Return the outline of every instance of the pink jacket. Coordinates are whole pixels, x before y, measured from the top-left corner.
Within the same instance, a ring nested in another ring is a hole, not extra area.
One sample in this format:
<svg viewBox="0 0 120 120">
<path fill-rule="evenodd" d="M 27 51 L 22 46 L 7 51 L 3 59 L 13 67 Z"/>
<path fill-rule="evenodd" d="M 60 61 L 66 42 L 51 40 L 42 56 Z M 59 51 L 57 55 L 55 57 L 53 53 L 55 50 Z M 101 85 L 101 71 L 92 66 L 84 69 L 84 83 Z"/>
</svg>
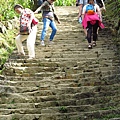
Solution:
<svg viewBox="0 0 120 120">
<path fill-rule="evenodd" d="M 102 22 L 100 20 L 97 13 L 93 14 L 95 15 L 91 15 L 85 14 L 85 15 L 83 19 L 82 24 L 83 28 L 86 28 L 87 26 L 87 22 L 90 21 L 90 23 L 94 25 L 96 22 L 97 19 L 99 22 L 99 26 L 102 28 L 104 28 L 104 26 Z"/>
</svg>

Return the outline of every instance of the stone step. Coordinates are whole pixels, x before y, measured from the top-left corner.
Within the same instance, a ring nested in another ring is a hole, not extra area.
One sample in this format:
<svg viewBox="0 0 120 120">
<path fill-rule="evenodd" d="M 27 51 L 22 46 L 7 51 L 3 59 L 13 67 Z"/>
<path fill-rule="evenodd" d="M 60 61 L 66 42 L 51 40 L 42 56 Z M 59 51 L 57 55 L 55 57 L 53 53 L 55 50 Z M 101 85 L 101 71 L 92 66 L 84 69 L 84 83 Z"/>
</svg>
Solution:
<svg viewBox="0 0 120 120">
<path fill-rule="evenodd" d="M 113 111 L 110 112 L 107 110 L 104 111 L 100 111 L 102 112 L 95 111 L 91 113 L 90 112 L 86 113 L 88 112 L 84 113 L 61 113 L 51 114 L 53 113 L 47 114 L 41 114 L 43 115 L 39 114 L 16 114 L 4 115 L 0 115 L 1 120 L 13 120 L 11 119 L 20 120 L 67 120 L 65 119 L 74 120 L 81 119 L 79 120 L 90 119 L 94 119 L 98 120 L 100 119 L 104 119 L 108 118 L 109 120 L 120 120 L 120 117 L 118 113 L 117 114 L 117 110 L 115 110 L 114 114 Z M 110 117 L 111 119 L 109 119 Z"/>
<path fill-rule="evenodd" d="M 17 109 L 0 109 L 0 111 L 1 115 L 5 115 L 14 114 L 41 114 L 41 108 L 20 108 L 22 109 L 19 108 Z"/>
<path fill-rule="evenodd" d="M 34 88 L 28 87 L 26 89 L 22 87 L 17 88 L 12 91 L 13 89 L 10 89 L 10 88 L 6 90 L 7 89 L 1 89 L 4 90 L 1 94 L 1 99 L 0 103 L 2 104 L 6 102 L 7 103 L 12 103 L 13 100 L 15 102 L 13 103 L 20 102 L 33 102 L 33 100 L 36 104 L 38 102 L 53 101 L 67 99 L 65 100 L 76 99 L 81 99 L 92 98 L 106 96 L 104 97 L 112 96 L 110 97 L 117 95 L 115 96 L 119 96 L 120 93 L 119 86 L 116 86 L 111 88 L 107 86 L 102 88 L 100 87 L 92 87 L 94 88 L 89 87 L 85 86 L 87 87 L 79 87 L 81 88 L 73 87 L 69 88 L 71 87 L 65 88 L 67 87 L 57 88 L 53 87 L 49 88 L 50 87 L 45 87 L 37 88 L 39 87 Z M 51 89 L 51 91 L 48 90 Z M 105 92 L 108 91 L 107 93 Z"/>
<path fill-rule="evenodd" d="M 118 96 L 113 96 L 111 99 L 111 96 L 107 96 L 105 97 L 89 98 L 77 100 L 76 99 L 64 100 L 54 101 L 50 101 L 35 103 L 36 102 L 32 103 L 33 102 L 29 103 L 12 103 L 14 102 L 5 104 L 0 104 L 0 108 L 3 109 L 10 109 L 25 108 L 42 108 L 51 107 L 51 106 L 53 107 L 60 106 L 58 107 L 63 106 L 73 106 L 77 105 L 75 106 L 87 105 L 96 106 L 94 105 L 100 106 L 104 105 L 103 108 L 106 108 L 104 107 L 108 108 L 106 106 L 111 106 L 109 107 L 115 106 L 113 107 L 118 106 L 119 106 L 119 104 L 120 98 L 119 100 Z M 106 105 L 103 104 L 106 102 Z"/>
<path fill-rule="evenodd" d="M 56 7 L 58 12 L 60 16 L 61 24 L 57 24 L 58 30 L 54 40 L 55 44 L 51 45 L 48 44 L 49 36 L 51 32 L 49 28 L 46 36 L 45 41 L 46 46 L 40 46 L 40 34 L 42 30 L 42 22 L 40 21 L 38 26 L 38 30 L 37 39 L 35 45 L 36 58 L 33 60 L 27 60 L 28 56 L 28 51 L 26 47 L 26 42 L 23 43 L 26 55 L 25 57 L 17 57 L 17 50 L 15 50 L 9 58 L 5 65 L 5 69 L 2 74 L 5 75 L 5 78 L 0 80 L 0 120 L 106 120 L 110 118 L 119 118 L 120 110 L 120 78 L 119 55 L 117 51 L 117 47 L 112 40 L 113 39 L 108 31 L 108 28 L 99 31 L 99 34 L 97 42 L 97 46 L 90 50 L 87 48 L 88 44 L 83 32 L 82 25 L 78 23 L 77 16 L 77 12 L 76 12 L 78 8 L 74 7 L 68 7 Z"/>
<path fill-rule="evenodd" d="M 111 107 L 111 111 L 115 111 L 119 113 L 119 109 L 120 109 L 117 105 L 116 107 L 111 105 L 110 103 L 111 106 L 109 106 L 109 104 L 104 106 L 103 105 L 99 106 L 101 105 L 97 105 L 91 106 L 91 105 L 71 106 L 60 106 L 56 107 L 42 108 L 28 108 L 30 109 L 26 108 L 23 108 L 19 109 L 21 108 L 17 109 L 18 108 L 12 109 L 0 109 L 1 116 L 2 115 L 8 115 L 13 113 L 16 114 L 48 114 L 53 113 L 51 114 L 62 113 L 75 113 L 80 112 L 80 113 L 84 112 L 88 112 L 92 113 L 92 112 L 100 110 L 98 111 L 101 112 L 105 111 L 109 109 L 109 107 Z M 119 108 L 116 108 L 117 107 Z"/>
<path fill-rule="evenodd" d="M 109 54 L 110 55 L 114 56 L 116 54 L 113 52 L 109 53 L 111 52 L 108 50 L 104 53 L 104 49 L 103 51 L 100 47 L 100 49 L 98 48 L 100 50 L 94 50 L 96 49 L 92 50 L 91 51 L 93 52 L 89 53 L 89 50 L 85 49 L 87 50 L 84 50 L 80 48 L 79 49 L 75 48 L 65 48 L 61 49 L 63 48 L 57 48 L 59 49 L 55 48 L 55 46 L 53 50 L 52 49 L 50 53 L 49 49 L 51 48 L 45 48 L 47 49 L 42 48 L 39 50 L 36 51 L 39 52 L 45 52 L 45 54 L 51 54 L 55 55 L 59 54 L 57 55 L 62 54 L 65 56 L 66 55 L 72 55 L 70 56 L 75 55 L 79 57 L 80 55 L 81 57 L 84 56 L 89 56 L 88 53 L 91 55 L 98 55 L 99 53 L 99 56 L 103 55 L 107 55 L 109 58 Z M 14 54 L 16 53 L 12 54 L 13 58 L 16 54 Z M 57 51 L 55 50 L 57 49 Z M 41 54 L 42 56 L 42 53 Z"/>
<path fill-rule="evenodd" d="M 118 83 L 120 82 L 120 74 L 116 75 L 110 75 L 102 77 L 100 76 L 95 77 L 97 78 L 92 77 L 88 77 L 90 76 L 81 79 L 80 77 L 72 79 L 73 78 L 64 78 L 58 77 L 54 78 L 46 77 L 36 77 L 38 76 L 34 77 L 35 76 L 31 77 L 27 77 L 13 76 L 8 76 L 7 75 L 6 80 L 4 80 L 0 81 L 1 86 L 2 85 L 6 85 L 15 84 L 17 83 L 18 85 L 20 81 L 21 82 L 23 83 L 28 81 L 28 85 L 29 83 L 29 82 L 33 81 L 34 82 L 37 84 L 39 83 L 40 85 L 43 81 L 43 83 L 45 82 L 50 83 L 48 82 L 55 83 L 62 83 L 66 82 L 64 83 L 69 82 L 67 83 L 73 82 L 79 84 L 79 86 L 83 85 L 84 86 L 90 86 L 90 85 L 94 86 L 99 85 L 97 86 L 102 85 L 109 85 L 113 84 Z"/>
<path fill-rule="evenodd" d="M 82 67 L 80 66 L 84 67 L 85 70 L 85 67 L 96 68 L 110 68 L 111 66 L 111 70 L 112 69 L 117 66 L 117 65 L 118 64 L 116 60 L 116 64 L 113 64 L 113 62 L 111 60 L 105 59 L 101 61 L 101 60 L 88 59 L 86 62 L 85 59 L 81 59 L 81 60 L 74 62 L 76 61 L 72 61 L 72 58 L 68 58 L 71 60 L 67 61 L 66 62 L 66 58 L 62 61 L 60 62 L 56 61 L 55 62 L 53 58 L 45 58 L 43 63 L 43 61 L 40 60 L 42 59 L 34 59 L 34 62 L 29 61 L 20 59 L 15 62 L 13 61 L 10 62 L 12 63 L 6 63 L 4 66 L 7 68 L 13 68 L 11 67 L 16 68 L 22 68 L 23 66 L 23 70 L 25 67 L 26 69 L 30 67 L 36 67 L 34 68 L 40 67 L 44 67 L 42 68 L 47 67 L 45 68 L 49 67 L 53 68 L 54 67 L 72 67 L 71 70 L 74 67 Z M 119 65 L 117 68 L 119 69 Z M 56 59 L 58 59 L 57 57 Z M 62 59 L 61 57 L 60 59 Z"/>
<path fill-rule="evenodd" d="M 103 110 L 99 111 L 85 112 L 81 112 L 75 113 L 77 112 L 73 113 L 66 113 L 58 114 L 60 113 L 54 114 L 56 113 L 52 114 L 53 113 L 49 114 L 49 113 L 44 115 L 42 118 L 43 118 L 43 120 L 53 119 L 57 120 L 55 119 L 60 120 L 66 119 L 77 120 L 78 119 L 83 120 L 87 119 L 90 120 L 94 119 L 98 120 L 96 119 L 100 120 L 98 119 L 115 118 L 113 117 L 118 118 L 116 117 L 120 118 L 119 111 L 119 109 L 115 109 L 113 110 Z"/>
<path fill-rule="evenodd" d="M 79 77 L 81 76 L 74 78 L 72 78 L 68 77 L 70 78 L 61 77 L 61 76 L 52 78 L 50 77 L 36 77 L 38 76 L 34 77 L 35 76 L 31 77 L 29 77 L 25 76 L 27 77 L 13 76 L 7 76 L 6 80 L 7 79 L 9 80 L 0 81 L 1 85 L 10 85 L 18 84 L 22 81 L 21 86 L 23 82 L 23 85 L 26 81 L 27 84 L 27 81 L 29 86 L 29 82 L 33 81 L 33 83 L 37 83 L 33 85 L 41 84 L 42 82 L 45 83 L 45 82 L 50 83 L 51 81 L 51 84 L 58 83 L 64 83 L 64 81 L 69 83 L 72 82 L 75 84 L 78 84 L 78 86 L 90 86 L 90 85 L 94 86 L 99 85 L 97 86 L 102 85 L 109 85 L 113 84 L 118 83 L 120 82 L 120 74 L 116 75 L 118 74 L 115 75 L 108 75 L 103 77 L 101 76 L 97 76 L 96 78 L 92 77 L 88 77 L 90 76 L 83 78 Z"/>
<path fill-rule="evenodd" d="M 41 93 L 40 91 L 30 92 L 25 92 L 22 94 L 21 92 L 21 95 L 25 96 L 23 95 L 36 96 L 45 96 L 46 98 L 45 97 L 46 101 L 48 99 L 49 101 L 50 96 L 53 96 L 53 98 L 55 94 L 56 96 L 56 97 L 61 95 L 62 97 L 66 97 L 68 95 L 69 97 L 72 96 L 70 97 L 75 96 L 72 98 L 77 99 L 79 99 L 91 97 L 101 97 L 102 95 L 105 96 L 103 95 L 108 96 L 120 94 L 119 90 L 114 90 L 113 92 L 109 91 L 108 92 L 107 94 L 105 91 L 103 91 L 99 94 L 97 90 L 97 92 L 93 92 L 90 90 L 89 89 L 90 93 L 89 91 L 88 93 L 86 89 L 80 89 L 84 91 L 85 92 L 79 93 L 75 92 L 75 90 L 73 91 L 69 91 L 72 89 L 66 89 L 61 91 L 57 89 L 54 89 L 58 92 L 57 93 L 52 91 L 47 90 L 45 91 L 46 90 L 41 90 Z M 116 89 L 118 89 L 117 87 Z M 67 92 L 68 90 L 68 93 Z M 64 94 L 66 95 L 63 95 Z M 108 95 L 109 94 L 111 95 Z"/>
<path fill-rule="evenodd" d="M 89 105 L 85 105 L 75 106 L 63 106 L 55 107 L 51 107 L 44 109 L 44 107 L 41 111 L 41 113 L 45 114 L 48 113 L 60 113 L 58 112 L 63 113 L 67 113 L 82 112 L 91 112 L 91 113 L 95 111 L 96 111 L 100 110 L 98 111 L 106 110 L 110 109 L 111 106 L 111 110 L 117 109 L 115 110 L 119 111 L 120 107 L 119 105 L 115 106 L 111 104 L 107 104 L 105 105 L 101 104 L 103 105 L 99 104 L 97 105 L 92 105 L 94 106 Z"/>
<path fill-rule="evenodd" d="M 54 62 L 64 62 L 68 61 L 66 62 L 73 61 L 77 61 L 82 62 L 80 61 L 89 62 L 93 62 L 93 61 L 97 63 L 99 63 L 100 61 L 100 63 L 104 61 L 106 61 L 106 65 L 108 61 L 109 62 L 113 60 L 112 59 L 109 55 L 109 57 L 106 56 L 102 57 L 95 59 L 97 58 L 91 58 L 87 57 L 83 58 L 82 57 L 76 58 L 77 57 L 73 58 L 68 58 L 70 59 L 66 58 L 51 58 L 46 56 L 45 58 L 38 56 L 35 57 L 37 58 L 31 61 L 24 58 L 17 58 L 17 62 L 14 58 L 9 59 L 11 60 L 7 62 L 10 62 L 5 64 L 9 66 L 12 62 L 16 61 L 14 62 L 17 63 L 15 62 L 20 63 L 24 63 L 22 64 L 27 63 L 34 63 L 39 62 L 39 63 L 44 61 L 45 62 L 51 62 L 49 63 Z"/>
<path fill-rule="evenodd" d="M 80 43 L 79 41 L 75 41 L 75 42 L 71 44 L 64 41 L 65 42 L 61 41 L 60 42 L 58 41 L 59 42 L 56 41 L 55 40 L 53 45 L 49 45 L 48 42 L 49 41 L 45 41 L 46 46 L 42 47 L 44 46 L 41 47 L 41 45 L 38 45 L 36 49 L 38 48 L 40 49 L 35 52 L 39 51 L 38 52 L 42 51 L 41 52 L 41 53 L 44 52 L 46 53 L 47 50 L 50 54 L 51 53 L 55 51 L 57 53 L 56 51 L 64 51 L 62 50 L 73 51 L 78 50 L 79 52 L 79 54 L 86 53 L 84 52 L 91 54 L 95 53 L 96 52 L 101 54 L 99 55 L 104 55 L 104 54 L 108 55 L 106 54 L 110 55 L 110 51 L 109 53 L 107 49 L 107 51 L 104 49 L 108 48 L 109 50 L 109 47 L 104 45 L 105 44 L 98 44 L 97 42 L 97 46 L 92 49 L 88 49 L 88 43 L 86 42 Z M 113 54 L 115 54 L 111 49 L 111 56 L 116 56 Z M 37 43 L 37 44 L 41 44 L 39 43 L 41 42 Z M 90 51 L 92 52 L 89 52 Z"/>
<path fill-rule="evenodd" d="M 110 71 L 115 71 L 115 69 L 119 69 L 119 67 L 116 67 L 116 65 L 113 66 L 111 62 L 110 65 L 108 62 L 107 64 L 103 62 L 104 63 L 100 65 L 96 62 L 97 63 L 92 63 L 92 65 L 88 63 L 83 61 L 79 63 L 77 63 L 73 61 L 74 62 L 70 61 L 69 62 L 65 63 L 67 62 L 57 63 L 52 62 L 36 63 L 32 63 L 34 64 L 28 63 L 23 64 L 21 63 L 17 63 L 19 64 L 13 63 L 12 63 L 10 68 L 9 64 L 6 64 L 6 69 L 4 71 L 5 75 L 7 71 L 8 72 L 11 72 L 16 73 L 16 72 L 20 73 L 21 71 L 25 72 L 45 72 L 43 71 L 50 72 L 63 72 L 72 71 L 73 73 L 77 73 L 77 71 L 81 73 L 88 72 L 92 72 L 105 71 L 109 72 Z M 32 71 L 31 70 L 32 67 Z"/>
<path fill-rule="evenodd" d="M 25 85 L 26 87 L 32 85 L 33 87 L 37 86 L 41 86 L 41 85 L 43 86 L 44 84 L 48 84 L 48 83 L 53 85 L 54 83 L 54 85 L 68 83 L 75 84 L 80 87 L 81 86 L 94 86 L 107 85 L 111 85 L 117 83 L 119 83 L 120 81 L 120 73 L 117 77 L 117 75 L 113 75 L 110 77 L 109 75 L 108 77 L 104 76 L 104 78 L 98 76 L 97 78 L 92 77 L 88 77 L 80 79 L 62 79 L 58 78 L 58 79 L 49 78 L 45 77 L 47 78 L 39 77 L 22 77 L 24 78 L 20 77 L 10 76 L 6 79 L 10 79 L 8 80 L 0 81 L 0 84 L 3 85 L 8 85 L 12 86 L 23 87 Z"/>
<path fill-rule="evenodd" d="M 31 78 L 32 81 L 31 82 L 29 77 L 29 81 L 28 78 L 27 78 L 21 81 L 12 81 L 14 80 L 6 81 L 2 81 L 0 82 L 2 86 L 3 84 L 5 88 L 5 85 L 9 85 L 10 87 L 14 86 L 13 87 L 17 86 L 15 87 L 31 87 L 29 86 L 36 87 L 55 87 L 53 86 L 61 87 L 59 86 L 64 87 L 79 87 L 84 86 L 82 87 L 87 86 L 95 86 L 93 87 L 97 86 L 99 87 L 101 85 L 111 85 L 115 84 L 115 80 L 118 84 L 120 79 L 110 80 L 109 78 L 107 79 L 102 79 L 104 80 L 97 78 L 99 79 L 96 79 L 93 77 L 92 76 L 90 80 L 89 76 L 87 80 L 87 78 L 78 80 L 76 79 L 55 79 L 53 80 L 52 78 L 44 79 L 40 79 L 36 80 L 33 78 Z M 20 80 L 22 79 L 20 78 L 19 78 Z"/>
<path fill-rule="evenodd" d="M 115 71 L 116 66 L 106 66 L 108 67 L 104 66 L 94 67 L 94 65 L 93 63 L 91 67 L 91 64 L 90 66 L 86 64 L 82 65 L 83 66 L 78 66 L 78 65 L 73 67 L 71 64 L 67 63 L 64 67 L 51 67 L 53 66 L 47 67 L 37 66 L 33 67 L 29 67 L 17 66 L 19 67 L 15 66 L 10 68 L 9 67 L 4 70 L 4 73 L 8 75 L 13 73 L 14 74 L 18 74 L 25 73 L 34 74 L 41 73 L 45 72 L 45 74 L 52 72 L 54 72 L 54 74 L 53 75 L 57 73 L 58 74 L 60 74 L 61 73 L 62 75 L 62 72 L 67 74 L 68 73 L 72 75 L 72 74 L 76 74 L 78 73 L 83 74 L 83 75 L 87 73 L 90 74 L 88 73 L 92 74 L 94 71 L 94 74 L 104 73 L 108 72 L 110 73 Z M 119 70 L 119 67 L 118 68 Z"/>
<path fill-rule="evenodd" d="M 14 114 L 4 115 L 0 115 L 0 119 L 3 120 L 38 120 L 39 119 L 40 120 L 41 119 L 41 115 L 39 114 L 24 114 L 20 113 L 22 114 Z"/>
<path fill-rule="evenodd" d="M 113 60 L 103 59 L 104 60 L 100 59 L 96 60 L 93 59 L 93 60 L 85 58 L 88 60 L 86 62 L 85 59 L 82 59 L 78 61 L 74 61 L 70 59 L 69 61 L 62 61 L 62 62 L 51 60 L 53 59 L 49 59 L 45 58 L 47 59 L 42 60 L 44 59 L 41 60 L 39 59 L 32 60 L 34 61 L 30 61 L 19 59 L 16 60 L 18 61 L 11 60 L 5 64 L 6 69 L 8 66 L 8 68 L 11 67 L 9 68 L 14 67 L 31 67 L 29 66 L 34 67 L 32 66 L 39 67 L 62 67 L 69 66 L 74 67 L 86 65 L 86 66 L 90 66 L 91 68 L 94 67 L 94 68 L 101 67 L 111 67 L 116 66 L 120 63 L 119 62 L 118 60 L 114 60 L 114 63 Z"/>
<path fill-rule="evenodd" d="M 52 77 L 54 79 L 58 78 L 65 79 L 69 78 L 74 79 L 79 77 L 80 78 L 91 77 L 104 76 L 111 75 L 115 75 L 113 74 L 117 71 L 113 70 L 105 71 L 101 72 L 100 70 L 96 71 L 90 70 L 83 71 L 81 70 L 75 71 L 77 70 L 69 70 L 69 69 L 65 71 L 62 71 L 62 70 L 51 72 L 53 71 L 44 71 L 46 72 L 42 71 L 43 72 L 39 71 L 32 70 L 32 72 L 28 71 L 28 72 L 24 70 L 23 71 L 23 67 L 22 69 L 17 71 L 18 70 L 13 69 L 7 70 L 7 68 L 4 74 L 4 75 L 13 76 L 13 75 L 15 76 L 28 77 L 32 76 L 43 77 Z M 53 70 L 55 69 L 54 67 Z"/>
<path fill-rule="evenodd" d="M 99 78 L 97 79 L 96 79 L 93 77 L 90 78 L 89 76 L 88 78 L 80 79 L 81 80 L 77 79 L 79 80 L 75 79 L 54 79 L 54 80 L 50 78 L 43 79 L 35 78 L 37 79 L 33 78 L 27 78 L 25 79 L 24 77 L 23 80 L 21 80 L 22 78 L 16 78 L 16 80 L 13 78 L 10 79 L 9 77 L 9 80 L 1 81 L 0 82 L 1 85 L 7 85 L 21 87 L 27 86 L 25 87 L 33 86 L 31 87 L 40 86 L 44 86 L 45 84 L 54 85 L 63 84 L 67 84 L 71 85 L 70 84 L 74 86 L 88 86 L 92 85 L 90 86 L 94 85 L 92 86 L 108 85 L 114 84 L 116 80 L 116 84 L 117 82 L 118 84 L 120 79 L 113 79 L 115 80 L 111 79 L 113 80 L 107 79 L 103 80 Z"/>
</svg>

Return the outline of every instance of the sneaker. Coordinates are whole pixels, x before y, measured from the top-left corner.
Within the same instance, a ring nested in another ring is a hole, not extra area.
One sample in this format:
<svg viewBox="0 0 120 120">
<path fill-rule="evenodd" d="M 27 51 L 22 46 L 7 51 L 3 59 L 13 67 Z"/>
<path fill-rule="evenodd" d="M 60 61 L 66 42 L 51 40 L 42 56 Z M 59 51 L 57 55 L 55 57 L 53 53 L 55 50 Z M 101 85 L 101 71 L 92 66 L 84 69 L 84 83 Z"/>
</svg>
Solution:
<svg viewBox="0 0 120 120">
<path fill-rule="evenodd" d="M 44 41 L 41 41 L 41 45 L 44 46 L 45 46 Z"/>
<path fill-rule="evenodd" d="M 54 42 L 53 41 L 49 41 L 49 44 L 54 44 Z"/>
<path fill-rule="evenodd" d="M 20 52 L 16 55 L 21 56 L 25 56 L 25 53 Z"/>
<path fill-rule="evenodd" d="M 30 57 L 26 60 L 30 60 L 34 59 L 34 57 Z"/>
<path fill-rule="evenodd" d="M 92 49 L 92 45 L 89 44 L 88 47 L 88 49 Z"/>
<path fill-rule="evenodd" d="M 96 42 L 94 40 L 92 44 L 94 48 L 96 46 Z"/>
</svg>

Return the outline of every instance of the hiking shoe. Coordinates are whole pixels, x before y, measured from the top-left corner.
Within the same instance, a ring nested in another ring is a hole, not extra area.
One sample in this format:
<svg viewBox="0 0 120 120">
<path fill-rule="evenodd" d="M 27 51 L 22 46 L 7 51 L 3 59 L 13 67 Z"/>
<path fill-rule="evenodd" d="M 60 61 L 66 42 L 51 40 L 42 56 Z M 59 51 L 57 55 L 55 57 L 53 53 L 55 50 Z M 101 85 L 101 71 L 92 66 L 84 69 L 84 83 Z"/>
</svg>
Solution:
<svg viewBox="0 0 120 120">
<path fill-rule="evenodd" d="M 44 41 L 41 41 L 41 45 L 44 46 L 45 46 L 45 45 Z"/>
</svg>

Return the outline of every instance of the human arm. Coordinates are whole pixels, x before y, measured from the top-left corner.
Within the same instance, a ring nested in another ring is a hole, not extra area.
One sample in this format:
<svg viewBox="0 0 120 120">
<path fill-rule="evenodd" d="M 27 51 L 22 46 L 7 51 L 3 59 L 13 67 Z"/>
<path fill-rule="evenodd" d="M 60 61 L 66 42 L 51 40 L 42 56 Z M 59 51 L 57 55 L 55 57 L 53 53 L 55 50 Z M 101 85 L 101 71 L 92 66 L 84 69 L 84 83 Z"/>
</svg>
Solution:
<svg viewBox="0 0 120 120">
<path fill-rule="evenodd" d="M 58 23 L 59 25 L 61 23 L 57 15 L 54 13 L 54 17 L 55 19 Z"/>
<path fill-rule="evenodd" d="M 85 15 L 86 9 L 86 4 L 83 8 L 82 13 L 82 20 L 83 20 Z"/>
<path fill-rule="evenodd" d="M 105 5 L 103 0 L 101 0 L 103 5 L 103 7 L 101 9 L 104 11 L 106 11 Z"/>
<path fill-rule="evenodd" d="M 43 4 L 42 2 L 42 5 L 36 9 L 34 13 L 37 14 L 40 10 L 41 12 L 41 10 L 45 5 L 46 7 L 46 2 L 47 2 L 46 0 Z"/>
<path fill-rule="evenodd" d="M 39 7 L 38 7 L 34 13 L 35 14 L 36 14 L 41 10 L 42 6 L 41 6 Z"/>
<path fill-rule="evenodd" d="M 83 4 L 80 4 L 79 7 L 78 19 L 82 14 L 82 12 Z"/>
<path fill-rule="evenodd" d="M 95 5 L 97 14 L 98 14 L 101 22 L 102 22 L 102 16 L 100 8 L 96 3 Z"/>
<path fill-rule="evenodd" d="M 78 10 L 79 10 L 78 14 L 78 18 L 81 17 L 82 13 L 82 10 L 85 3 L 84 4 L 84 0 L 78 0 Z"/>
<path fill-rule="evenodd" d="M 56 13 L 55 12 L 54 4 L 52 5 L 52 9 L 54 17 L 54 18 L 58 23 L 59 25 L 61 23 Z"/>
</svg>

